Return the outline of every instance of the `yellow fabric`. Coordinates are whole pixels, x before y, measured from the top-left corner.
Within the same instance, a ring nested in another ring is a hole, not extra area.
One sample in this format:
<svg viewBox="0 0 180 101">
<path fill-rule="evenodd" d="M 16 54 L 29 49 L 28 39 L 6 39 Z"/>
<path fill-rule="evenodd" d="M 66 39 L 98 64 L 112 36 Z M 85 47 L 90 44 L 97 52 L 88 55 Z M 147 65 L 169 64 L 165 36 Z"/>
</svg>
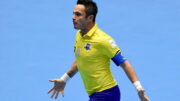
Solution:
<svg viewBox="0 0 180 101">
<path fill-rule="evenodd" d="M 83 37 L 80 32 L 79 30 L 76 35 L 76 39 L 75 46 L 74 45 L 75 50 L 74 50 L 77 61 L 77 65 L 85 86 L 87 92 L 89 96 L 93 93 L 95 92 L 99 92 L 113 87 L 117 85 L 117 84 L 112 75 L 112 73 L 110 69 L 110 62 L 111 58 L 115 56 L 119 49 L 112 38 L 97 27 L 97 24 L 95 24 L 91 30 L 86 34 Z"/>
</svg>

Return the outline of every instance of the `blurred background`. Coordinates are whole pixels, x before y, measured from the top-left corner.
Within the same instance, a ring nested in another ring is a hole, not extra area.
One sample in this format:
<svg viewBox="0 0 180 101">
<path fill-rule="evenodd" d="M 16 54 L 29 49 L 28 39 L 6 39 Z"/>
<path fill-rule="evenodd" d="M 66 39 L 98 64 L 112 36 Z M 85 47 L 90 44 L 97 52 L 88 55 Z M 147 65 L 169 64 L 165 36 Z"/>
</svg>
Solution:
<svg viewBox="0 0 180 101">
<path fill-rule="evenodd" d="M 74 46 L 75 37 L 77 30 L 74 29 L 72 21 L 73 9 L 76 4 L 76 0 L 0 0 L 0 88 L 0 101 L 56 101 L 53 99 L 46 92 L 54 85 L 47 80 L 61 77 L 70 67 L 75 58 L 73 50 Z M 99 10 L 96 21 L 99 27 L 105 32 L 114 38 L 122 51 L 134 68 L 141 83 L 146 90 L 147 96 L 153 101 L 180 101 L 180 78 L 180 28 L 180 0 L 125 0 L 94 0 L 97 4 Z M 114 77 L 119 85 L 121 90 L 121 101 L 139 101 L 139 100 L 136 90 L 127 77 L 122 68 L 118 67 L 112 62 L 111 67 Z M 65 89 L 65 95 L 64 99 L 60 94 L 57 101 L 88 101 L 88 97 L 79 73 L 77 73 L 70 82 L 69 81 Z"/>
</svg>

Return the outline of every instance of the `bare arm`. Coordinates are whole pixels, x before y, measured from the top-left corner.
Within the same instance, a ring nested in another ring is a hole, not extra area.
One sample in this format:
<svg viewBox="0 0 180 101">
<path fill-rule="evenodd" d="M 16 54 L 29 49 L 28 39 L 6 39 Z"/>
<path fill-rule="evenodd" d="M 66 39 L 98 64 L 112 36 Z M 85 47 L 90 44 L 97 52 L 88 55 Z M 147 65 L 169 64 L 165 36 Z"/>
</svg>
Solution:
<svg viewBox="0 0 180 101">
<path fill-rule="evenodd" d="M 128 77 L 133 84 L 135 82 L 138 81 L 137 75 L 136 74 L 133 68 L 129 62 L 127 61 L 126 61 L 120 65 L 123 69 Z M 138 88 L 140 89 L 137 89 L 139 97 L 141 100 L 142 101 L 150 101 L 150 99 L 146 96 L 144 92 L 146 91 L 142 88 Z"/>
<path fill-rule="evenodd" d="M 70 68 L 67 73 L 71 78 L 78 72 L 77 64 L 77 60 L 75 58 L 75 60 Z"/>
<path fill-rule="evenodd" d="M 130 63 L 127 61 L 126 61 L 120 65 L 123 69 L 128 77 L 133 84 L 135 81 L 138 81 L 138 79 L 134 70 Z"/>
</svg>

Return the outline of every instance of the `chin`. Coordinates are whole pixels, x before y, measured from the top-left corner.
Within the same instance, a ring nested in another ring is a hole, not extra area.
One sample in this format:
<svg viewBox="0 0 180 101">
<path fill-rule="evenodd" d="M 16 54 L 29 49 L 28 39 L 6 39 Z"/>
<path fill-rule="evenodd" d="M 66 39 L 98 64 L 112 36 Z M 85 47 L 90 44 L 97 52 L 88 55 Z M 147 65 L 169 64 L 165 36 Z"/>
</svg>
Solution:
<svg viewBox="0 0 180 101">
<path fill-rule="evenodd" d="M 77 29 L 75 26 L 74 29 Z"/>
</svg>

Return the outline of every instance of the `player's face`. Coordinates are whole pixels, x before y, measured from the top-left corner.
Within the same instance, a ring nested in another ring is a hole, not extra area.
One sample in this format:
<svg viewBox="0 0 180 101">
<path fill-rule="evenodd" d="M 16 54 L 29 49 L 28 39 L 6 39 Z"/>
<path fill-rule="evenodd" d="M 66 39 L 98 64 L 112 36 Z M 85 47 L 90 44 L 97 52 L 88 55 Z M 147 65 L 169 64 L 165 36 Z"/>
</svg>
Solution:
<svg viewBox="0 0 180 101">
<path fill-rule="evenodd" d="M 85 6 L 80 4 L 79 4 L 77 5 L 76 5 L 73 11 L 73 18 L 72 16 L 73 20 L 74 28 L 77 29 L 82 29 L 80 30 L 85 29 L 86 29 L 89 23 L 88 18 L 86 18 Z"/>
</svg>

